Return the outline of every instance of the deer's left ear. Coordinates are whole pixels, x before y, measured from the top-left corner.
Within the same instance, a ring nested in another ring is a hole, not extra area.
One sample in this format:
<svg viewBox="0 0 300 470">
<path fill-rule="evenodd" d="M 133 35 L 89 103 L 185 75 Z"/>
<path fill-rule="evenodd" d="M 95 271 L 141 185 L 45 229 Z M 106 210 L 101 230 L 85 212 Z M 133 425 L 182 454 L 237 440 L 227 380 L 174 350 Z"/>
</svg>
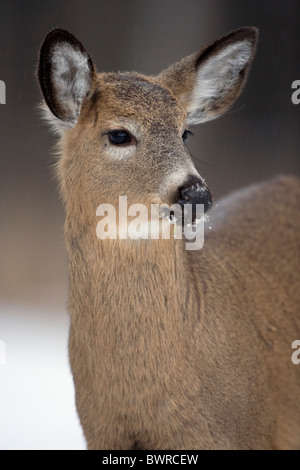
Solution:
<svg viewBox="0 0 300 470">
<path fill-rule="evenodd" d="M 70 32 L 60 29 L 54 29 L 48 33 L 41 48 L 38 72 L 39 81 L 46 104 L 51 113 L 46 116 L 53 122 L 57 130 L 75 126 L 79 117 L 84 100 L 90 96 L 93 90 L 96 73 L 93 63 L 88 53 L 79 41 Z"/>
<path fill-rule="evenodd" d="M 170 89 L 188 113 L 188 122 L 193 125 L 213 119 L 224 113 L 234 102 L 241 92 L 246 81 L 250 66 L 255 53 L 258 36 L 258 29 L 251 27 L 245 27 L 234 31 L 216 41 L 199 52 L 187 57 L 164 71 L 155 78 L 158 82 Z"/>
</svg>

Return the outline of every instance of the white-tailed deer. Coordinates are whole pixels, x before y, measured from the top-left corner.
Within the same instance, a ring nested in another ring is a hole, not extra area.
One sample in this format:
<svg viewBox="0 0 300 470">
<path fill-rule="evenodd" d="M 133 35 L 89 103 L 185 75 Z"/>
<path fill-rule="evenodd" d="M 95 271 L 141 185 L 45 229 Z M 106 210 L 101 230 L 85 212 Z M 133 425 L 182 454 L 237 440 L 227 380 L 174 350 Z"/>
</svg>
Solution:
<svg viewBox="0 0 300 470">
<path fill-rule="evenodd" d="M 245 27 L 232 32 L 156 76 L 148 77 L 135 73 L 97 73 L 90 57 L 79 41 L 67 31 L 57 29 L 50 32 L 42 45 L 38 74 L 47 109 L 47 116 L 60 134 L 60 158 L 57 169 L 66 214 L 65 239 L 69 257 L 70 286 L 69 307 L 71 319 L 69 345 L 70 362 L 75 384 L 77 409 L 89 449 L 291 449 L 300 447 L 300 370 L 291 360 L 293 340 L 300 339 L 300 300 L 299 269 L 300 225 L 299 208 L 300 188 L 297 178 L 282 177 L 258 184 L 229 196 L 211 210 L 210 230 L 200 251 L 186 251 L 183 239 L 98 239 L 96 233 L 98 204 L 108 203 L 117 208 L 119 195 L 127 196 L 129 203 L 141 203 L 148 207 L 154 203 L 204 204 L 205 211 L 211 208 L 211 195 L 204 181 L 194 167 L 185 145 L 189 126 L 210 120 L 224 113 L 232 104 L 243 88 L 255 50 L 258 34 L 255 28 Z"/>
</svg>

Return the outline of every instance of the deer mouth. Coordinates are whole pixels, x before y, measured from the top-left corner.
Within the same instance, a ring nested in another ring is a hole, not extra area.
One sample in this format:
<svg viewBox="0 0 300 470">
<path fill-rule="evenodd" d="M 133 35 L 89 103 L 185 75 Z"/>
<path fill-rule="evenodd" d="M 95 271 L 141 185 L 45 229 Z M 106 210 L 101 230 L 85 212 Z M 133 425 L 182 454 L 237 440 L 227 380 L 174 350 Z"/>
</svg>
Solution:
<svg viewBox="0 0 300 470">
<path fill-rule="evenodd" d="M 188 206 L 187 204 L 181 205 L 178 203 L 170 208 L 163 208 L 161 211 L 161 217 L 168 220 L 170 224 L 183 228 L 188 227 L 196 228 L 200 223 L 208 221 L 209 217 L 204 211 L 203 205 L 200 205 L 200 210 L 196 206 L 191 204 Z"/>
</svg>

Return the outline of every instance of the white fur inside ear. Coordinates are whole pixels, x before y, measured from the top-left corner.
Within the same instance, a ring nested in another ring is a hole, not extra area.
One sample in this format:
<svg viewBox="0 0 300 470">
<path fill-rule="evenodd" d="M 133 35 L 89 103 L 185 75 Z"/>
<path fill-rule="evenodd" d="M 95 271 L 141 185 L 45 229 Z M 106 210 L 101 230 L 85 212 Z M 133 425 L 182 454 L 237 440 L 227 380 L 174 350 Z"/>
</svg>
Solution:
<svg viewBox="0 0 300 470">
<path fill-rule="evenodd" d="M 65 127 L 74 127 L 78 119 L 83 101 L 90 91 L 91 81 L 91 73 L 88 61 L 88 55 L 74 48 L 69 43 L 58 43 L 52 53 L 52 66 L 51 77 L 55 88 L 56 98 L 61 107 L 65 112 L 68 117 L 67 121 L 62 125 Z"/>
<path fill-rule="evenodd" d="M 242 41 L 234 44 L 231 44 L 223 49 L 218 53 L 209 58 L 199 67 L 193 92 L 189 97 L 184 97 L 187 103 L 188 119 L 189 124 L 196 124 L 207 121 L 216 117 L 208 112 L 212 104 L 222 100 L 226 97 L 226 94 L 230 93 L 238 80 L 239 74 L 245 67 L 251 58 L 252 50 L 251 44 L 247 41 Z"/>
</svg>

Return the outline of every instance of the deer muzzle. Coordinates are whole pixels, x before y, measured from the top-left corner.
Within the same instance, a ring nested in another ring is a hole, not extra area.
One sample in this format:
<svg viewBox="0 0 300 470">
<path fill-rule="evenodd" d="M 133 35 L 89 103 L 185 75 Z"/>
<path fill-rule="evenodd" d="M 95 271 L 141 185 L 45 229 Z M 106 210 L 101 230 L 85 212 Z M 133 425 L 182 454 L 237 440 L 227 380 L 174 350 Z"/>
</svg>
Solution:
<svg viewBox="0 0 300 470">
<path fill-rule="evenodd" d="M 177 198 L 176 203 L 180 204 L 183 209 L 186 204 L 191 204 L 192 208 L 192 217 L 193 221 L 195 220 L 197 212 L 196 213 L 197 204 L 202 205 L 205 213 L 212 207 L 212 196 L 210 191 L 207 186 L 202 179 L 191 177 L 185 183 L 185 184 L 178 189 Z"/>
</svg>

